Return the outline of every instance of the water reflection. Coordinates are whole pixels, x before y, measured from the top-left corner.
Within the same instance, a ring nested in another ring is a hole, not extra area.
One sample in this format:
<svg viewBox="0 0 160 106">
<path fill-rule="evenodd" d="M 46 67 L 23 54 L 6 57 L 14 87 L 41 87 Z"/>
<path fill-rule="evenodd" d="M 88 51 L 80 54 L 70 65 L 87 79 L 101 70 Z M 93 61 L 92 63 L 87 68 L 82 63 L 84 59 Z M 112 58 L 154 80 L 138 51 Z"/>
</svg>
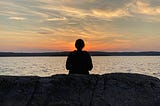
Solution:
<svg viewBox="0 0 160 106">
<path fill-rule="evenodd" d="M 55 74 L 66 74 L 68 73 L 66 69 L 65 68 L 65 62 L 67 57 L 0 57 L 0 74 L 3 75 L 13 75 L 24 76 L 28 75 L 37 76 L 49 76 Z M 93 70 L 89 73 L 94 74 L 100 74 L 117 72 L 134 73 L 138 73 L 155 76 L 160 78 L 160 72 L 159 74 L 160 68 L 160 56 L 154 57 L 156 56 L 147 56 L 149 57 L 143 56 L 112 56 L 104 57 L 106 56 L 100 57 L 94 56 L 92 57 L 94 68 L 93 66 Z"/>
</svg>

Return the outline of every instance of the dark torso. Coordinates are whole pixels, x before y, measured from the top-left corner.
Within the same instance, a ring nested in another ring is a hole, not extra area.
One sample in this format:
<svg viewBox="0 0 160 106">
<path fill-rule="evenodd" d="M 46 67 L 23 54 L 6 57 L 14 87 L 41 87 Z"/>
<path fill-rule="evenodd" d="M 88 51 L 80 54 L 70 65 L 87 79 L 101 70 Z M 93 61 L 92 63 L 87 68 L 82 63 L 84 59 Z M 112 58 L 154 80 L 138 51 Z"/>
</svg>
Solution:
<svg viewBox="0 0 160 106">
<path fill-rule="evenodd" d="M 66 68 L 69 70 L 69 74 L 89 74 L 89 70 L 91 70 L 93 66 L 92 65 L 92 61 L 90 55 L 89 56 L 88 52 L 84 51 L 74 51 L 72 52 L 71 52 L 67 59 L 66 66 Z"/>
</svg>

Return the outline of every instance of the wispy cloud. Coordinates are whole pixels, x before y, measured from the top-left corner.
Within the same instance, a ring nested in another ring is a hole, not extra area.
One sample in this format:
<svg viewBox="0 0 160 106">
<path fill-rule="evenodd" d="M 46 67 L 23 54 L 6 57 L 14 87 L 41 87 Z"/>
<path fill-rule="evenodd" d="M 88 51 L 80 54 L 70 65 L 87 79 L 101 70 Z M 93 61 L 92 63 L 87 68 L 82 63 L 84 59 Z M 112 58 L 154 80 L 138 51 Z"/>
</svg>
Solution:
<svg viewBox="0 0 160 106">
<path fill-rule="evenodd" d="M 111 48 L 121 50 L 117 48 L 129 48 L 131 44 L 133 48 L 138 46 L 133 43 L 139 38 L 141 39 L 145 37 L 147 40 L 143 43 L 147 45 L 146 41 L 147 42 L 152 41 L 145 36 L 149 36 L 152 38 L 159 32 L 160 22 L 160 8 L 157 4 L 158 0 L 1 0 L 0 3 L 0 19 L 1 27 L 5 31 L 1 34 L 8 35 L 5 40 L 19 36 L 16 41 L 12 43 L 19 44 L 15 42 L 21 42 L 26 40 L 26 45 L 23 47 L 27 47 L 27 41 L 33 44 L 36 43 L 36 47 L 40 47 L 43 49 L 48 48 L 52 48 L 51 45 L 54 45 L 53 49 L 58 49 L 57 45 L 61 45 L 61 48 L 69 48 L 74 40 L 78 38 L 82 38 L 87 40 L 87 41 L 91 42 L 90 46 L 94 49 L 101 48 L 108 48 L 108 50 L 114 50 Z M 5 33 L 10 31 L 8 30 L 12 30 L 11 33 Z M 14 20 L 12 21 L 6 21 L 8 20 Z M 31 31 L 25 31 L 29 29 Z M 44 41 L 42 43 L 38 41 Z M 158 40 L 155 41 L 158 42 Z M 2 43 L 5 44 L 5 42 Z"/>
<path fill-rule="evenodd" d="M 8 19 L 20 21 L 26 20 L 26 18 L 22 17 L 9 17 Z"/>
<path fill-rule="evenodd" d="M 132 12 L 141 14 L 150 15 L 160 15 L 160 7 L 152 7 L 150 3 L 146 1 L 137 0 L 128 6 L 131 6 L 129 7 Z"/>
<path fill-rule="evenodd" d="M 132 13 L 132 16 L 140 21 L 149 22 L 160 22 L 160 7 L 158 6 L 153 6 L 151 3 L 153 2 L 148 2 L 151 0 L 135 0 L 127 4 L 128 11 L 131 15 Z M 154 0 L 156 1 L 158 0 Z"/>
<path fill-rule="evenodd" d="M 128 16 L 131 16 L 131 14 L 129 14 L 129 12 L 123 9 L 119 9 L 117 9 L 119 10 L 109 11 L 105 10 L 107 11 L 103 10 L 92 10 L 93 13 L 95 17 L 110 18 L 108 19 L 117 18 Z"/>
<path fill-rule="evenodd" d="M 48 21 L 61 21 L 68 20 L 64 17 L 62 18 L 50 18 L 46 20 Z"/>
<path fill-rule="evenodd" d="M 46 5 L 42 6 L 38 6 L 38 8 L 46 10 L 49 10 L 54 12 L 58 12 L 59 14 L 63 14 L 64 16 L 68 16 L 75 17 L 84 18 L 88 16 L 93 17 L 100 18 L 104 18 L 102 19 L 107 18 L 111 19 L 114 18 L 118 18 L 118 17 L 120 18 L 126 16 L 130 16 L 130 15 L 127 10 L 125 6 L 121 8 L 111 9 L 109 7 L 109 9 L 105 7 L 106 6 L 101 7 L 100 8 L 98 4 L 96 7 L 95 3 L 98 3 L 94 1 L 90 2 L 89 3 L 93 3 L 94 6 L 91 6 L 88 10 L 86 7 L 91 4 L 88 4 L 88 1 L 86 0 L 84 0 L 84 6 L 80 7 L 82 3 L 81 3 L 77 1 L 73 1 L 71 2 L 70 0 L 66 1 L 63 1 L 60 0 L 59 2 L 61 1 L 62 2 L 60 3 L 55 2 L 53 1 L 49 1 L 51 0 L 46 1 L 40 0 L 46 3 Z M 106 4 L 105 3 L 107 4 L 105 0 L 104 2 L 104 6 Z M 75 3 L 77 7 L 73 6 Z M 53 4 L 57 4 L 55 5 L 53 7 Z M 76 4 L 79 3 L 80 5 Z M 64 2 L 65 2 L 67 3 L 65 4 Z M 86 5 L 85 3 L 86 1 Z"/>
</svg>

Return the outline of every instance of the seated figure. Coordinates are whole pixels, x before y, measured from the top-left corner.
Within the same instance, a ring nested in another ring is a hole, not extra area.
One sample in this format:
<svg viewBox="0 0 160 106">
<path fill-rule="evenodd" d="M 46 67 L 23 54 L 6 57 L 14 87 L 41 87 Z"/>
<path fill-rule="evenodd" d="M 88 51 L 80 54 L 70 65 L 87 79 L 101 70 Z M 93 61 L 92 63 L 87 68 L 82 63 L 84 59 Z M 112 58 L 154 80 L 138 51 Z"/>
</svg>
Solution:
<svg viewBox="0 0 160 106">
<path fill-rule="evenodd" d="M 77 50 L 75 50 L 69 54 L 66 62 L 66 69 L 69 70 L 69 74 L 85 74 L 89 75 L 89 71 L 93 68 L 92 61 L 91 57 L 87 51 L 82 51 L 83 47 L 84 49 L 85 44 L 83 40 L 82 39 L 78 39 L 77 41 L 76 39 L 75 46 Z"/>
</svg>

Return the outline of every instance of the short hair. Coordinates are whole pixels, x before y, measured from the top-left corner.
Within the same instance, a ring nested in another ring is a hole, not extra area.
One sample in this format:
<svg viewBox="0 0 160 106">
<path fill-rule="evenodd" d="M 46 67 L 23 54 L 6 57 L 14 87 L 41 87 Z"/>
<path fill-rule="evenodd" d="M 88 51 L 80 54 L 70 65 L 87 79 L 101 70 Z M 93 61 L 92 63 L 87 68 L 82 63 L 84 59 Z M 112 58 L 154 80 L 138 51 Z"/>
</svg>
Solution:
<svg viewBox="0 0 160 106">
<path fill-rule="evenodd" d="M 81 50 L 85 45 L 84 41 L 81 39 L 77 39 L 75 43 L 75 47 L 79 50 Z"/>
</svg>

